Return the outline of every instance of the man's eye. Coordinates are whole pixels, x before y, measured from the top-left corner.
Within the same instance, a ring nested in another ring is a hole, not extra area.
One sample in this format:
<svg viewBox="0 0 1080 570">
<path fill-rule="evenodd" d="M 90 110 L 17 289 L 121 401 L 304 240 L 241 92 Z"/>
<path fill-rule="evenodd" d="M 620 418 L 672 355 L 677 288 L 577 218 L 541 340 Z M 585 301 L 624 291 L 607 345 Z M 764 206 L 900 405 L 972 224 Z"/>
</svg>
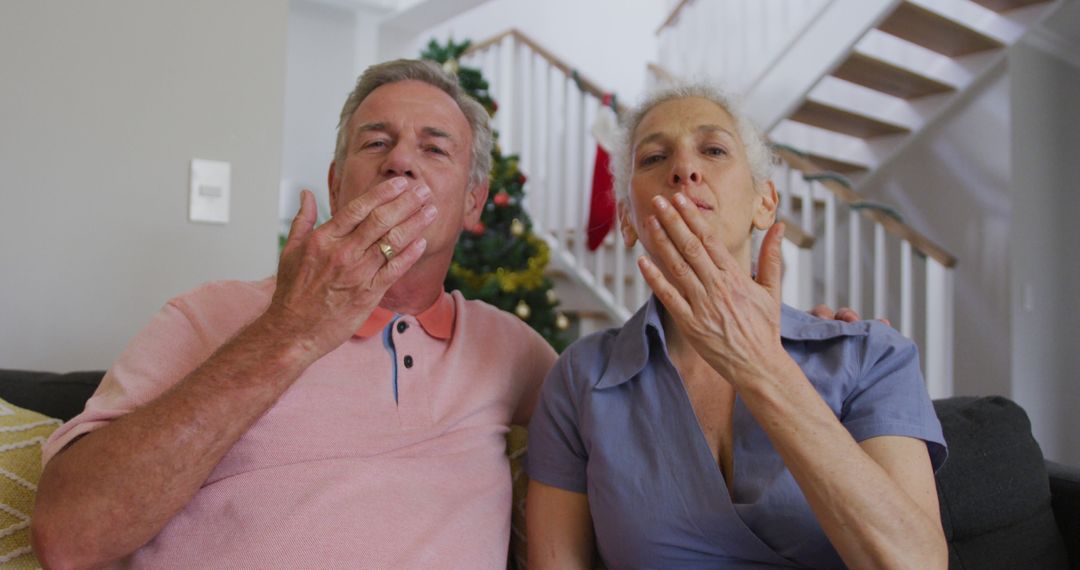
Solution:
<svg viewBox="0 0 1080 570">
<path fill-rule="evenodd" d="M 654 155 L 649 155 L 641 159 L 640 164 L 642 166 L 647 166 L 659 162 L 663 159 L 663 155 L 659 154 L 652 154 Z"/>
<path fill-rule="evenodd" d="M 430 145 L 425 149 L 429 152 L 445 156 L 449 155 L 445 150 L 440 147 L 432 145 Z"/>
<path fill-rule="evenodd" d="M 378 149 L 385 148 L 389 144 L 384 140 L 378 139 L 376 140 L 368 141 L 362 145 L 362 148 L 367 149 Z"/>
<path fill-rule="evenodd" d="M 728 154 L 725 148 L 719 147 L 707 147 L 705 151 L 707 155 L 716 156 L 723 156 Z"/>
</svg>

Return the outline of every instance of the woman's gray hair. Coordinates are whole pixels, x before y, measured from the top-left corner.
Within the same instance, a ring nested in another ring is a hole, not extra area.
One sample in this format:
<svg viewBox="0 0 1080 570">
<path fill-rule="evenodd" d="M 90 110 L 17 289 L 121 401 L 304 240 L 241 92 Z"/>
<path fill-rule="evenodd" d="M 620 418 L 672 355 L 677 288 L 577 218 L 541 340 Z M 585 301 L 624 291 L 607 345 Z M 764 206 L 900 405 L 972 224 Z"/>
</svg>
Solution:
<svg viewBox="0 0 1080 570">
<path fill-rule="evenodd" d="M 472 131 L 472 153 L 469 180 L 470 188 L 488 179 L 491 167 L 492 134 L 487 111 L 461 88 L 456 77 L 446 72 L 437 64 L 431 61 L 400 59 L 370 66 L 359 78 L 355 87 L 346 100 L 340 116 L 334 160 L 336 169 L 343 163 L 348 147 L 348 122 L 363 100 L 376 89 L 384 85 L 411 80 L 419 81 L 432 85 L 449 95 L 462 111 Z"/>
<path fill-rule="evenodd" d="M 611 157 L 611 169 L 614 179 L 616 195 L 620 198 L 627 196 L 631 176 L 633 171 L 633 138 L 636 130 L 647 113 L 660 104 L 669 101 L 688 98 L 701 98 L 711 101 L 723 109 L 733 118 L 738 135 L 745 149 L 754 182 L 756 187 L 770 178 L 771 169 L 775 159 L 761 132 L 753 123 L 731 97 L 715 87 L 704 83 L 695 83 L 668 87 L 652 93 L 640 104 L 623 115 L 621 126 L 615 149 Z"/>
</svg>

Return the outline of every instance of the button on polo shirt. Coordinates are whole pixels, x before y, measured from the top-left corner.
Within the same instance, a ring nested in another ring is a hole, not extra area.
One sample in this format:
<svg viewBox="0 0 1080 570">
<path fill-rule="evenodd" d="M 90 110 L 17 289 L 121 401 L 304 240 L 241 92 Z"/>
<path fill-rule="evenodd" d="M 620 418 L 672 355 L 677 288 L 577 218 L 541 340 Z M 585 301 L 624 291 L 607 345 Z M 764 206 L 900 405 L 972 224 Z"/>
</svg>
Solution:
<svg viewBox="0 0 1080 570">
<path fill-rule="evenodd" d="M 389 387 L 397 407 L 397 414 L 403 429 L 412 429 L 429 426 L 431 422 L 430 393 L 429 389 L 431 376 L 430 363 L 420 363 L 425 351 L 420 349 L 422 334 L 441 341 L 449 341 L 453 332 L 455 309 L 450 296 L 442 293 L 432 306 L 415 316 L 397 314 L 380 306 L 376 308 L 354 336 L 361 339 L 368 339 L 381 332 L 384 346 L 392 363 Z M 412 323 L 418 323 L 421 330 L 412 330 Z"/>
</svg>

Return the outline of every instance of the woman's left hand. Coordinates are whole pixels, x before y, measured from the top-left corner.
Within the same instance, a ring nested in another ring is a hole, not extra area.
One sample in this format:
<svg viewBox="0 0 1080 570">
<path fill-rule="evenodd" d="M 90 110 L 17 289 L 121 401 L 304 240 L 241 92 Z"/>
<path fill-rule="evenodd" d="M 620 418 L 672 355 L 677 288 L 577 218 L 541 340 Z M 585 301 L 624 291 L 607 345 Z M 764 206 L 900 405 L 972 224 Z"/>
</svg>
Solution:
<svg viewBox="0 0 1080 570">
<path fill-rule="evenodd" d="M 782 264 L 781 243 L 784 228 L 782 223 L 776 223 L 769 230 L 762 243 L 756 280 L 752 278 L 730 253 L 694 204 L 681 193 L 676 193 L 673 204 L 661 196 L 653 197 L 654 214 L 645 222 L 655 250 L 656 263 L 644 256 L 637 262 L 647 282 L 696 351 L 736 389 L 748 382 L 773 376 L 789 358 L 780 343 L 780 304 Z M 664 272 L 655 264 L 663 264 Z"/>
</svg>

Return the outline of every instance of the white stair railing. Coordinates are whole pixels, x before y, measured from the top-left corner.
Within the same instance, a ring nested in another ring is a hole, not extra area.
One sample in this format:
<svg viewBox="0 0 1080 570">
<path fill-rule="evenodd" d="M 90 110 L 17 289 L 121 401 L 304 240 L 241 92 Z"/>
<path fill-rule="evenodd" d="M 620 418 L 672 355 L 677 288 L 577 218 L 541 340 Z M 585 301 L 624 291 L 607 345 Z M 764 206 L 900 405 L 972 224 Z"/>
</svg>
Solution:
<svg viewBox="0 0 1080 570">
<path fill-rule="evenodd" d="M 941 247 L 903 222 L 890 208 L 864 201 L 842 177 L 824 171 L 792 149 L 778 145 L 776 151 L 782 162 L 775 177 L 782 200 L 817 235 L 823 236 L 813 262 L 800 261 L 788 267 L 784 279 L 799 283 L 792 296 L 785 295 L 788 304 L 805 309 L 822 300 L 831 306 L 849 306 L 867 316 L 890 317 L 901 333 L 916 340 L 921 345 L 925 377 L 930 395 L 936 398 L 952 396 L 953 314 L 953 269 L 957 260 Z M 865 239 L 864 226 L 868 221 L 872 229 L 872 240 Z M 846 219 L 837 213 L 838 203 L 849 210 Z M 921 272 L 924 284 L 920 292 L 914 284 Z M 818 224 L 817 211 L 823 210 L 822 223 Z M 871 296 L 872 306 L 864 300 L 868 292 Z M 842 231 L 840 223 L 847 223 L 848 232 Z M 841 265 L 846 265 L 846 285 Z M 846 250 L 846 261 L 839 257 Z"/>
<path fill-rule="evenodd" d="M 493 90 L 493 95 L 500 106 L 494 122 L 503 154 L 519 154 L 521 170 L 528 175 L 525 207 L 533 222 L 535 232 L 550 244 L 553 270 L 565 273 L 583 286 L 616 322 L 625 321 L 646 298 L 647 289 L 634 261 L 644 251 L 638 246 L 629 250 L 611 234 L 597 251 L 588 251 L 585 241 L 595 145 L 590 129 L 602 104 L 603 92 L 596 85 L 517 30 L 511 30 L 470 47 L 461 64 L 480 68 Z"/>
<path fill-rule="evenodd" d="M 624 322 L 646 299 L 650 291 L 636 267 L 636 258 L 644 253 L 639 244 L 631 249 L 626 248 L 614 231 L 595 252 L 586 248 L 586 231 L 596 142 L 590 132 L 605 94 L 598 86 L 517 30 L 511 30 L 470 47 L 461 64 L 481 68 L 500 107 L 494 122 L 503 154 L 519 154 L 520 168 L 528 176 L 525 207 L 533 222 L 534 229 L 551 247 L 552 270 L 566 274 L 583 287 L 615 322 Z M 789 265 L 810 263 L 814 238 L 803 232 L 797 223 L 787 219 L 785 250 L 788 254 Z"/>
</svg>

